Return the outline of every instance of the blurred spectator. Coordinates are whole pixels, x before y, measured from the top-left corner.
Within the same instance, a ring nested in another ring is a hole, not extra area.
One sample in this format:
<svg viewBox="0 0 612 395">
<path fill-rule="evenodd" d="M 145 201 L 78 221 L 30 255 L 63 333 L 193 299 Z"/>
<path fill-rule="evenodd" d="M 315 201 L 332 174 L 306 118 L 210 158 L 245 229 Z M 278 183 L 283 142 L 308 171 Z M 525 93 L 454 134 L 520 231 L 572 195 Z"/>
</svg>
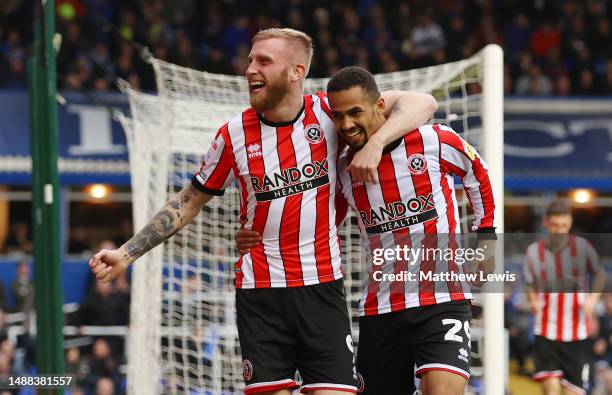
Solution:
<svg viewBox="0 0 612 395">
<path fill-rule="evenodd" d="M 608 368 L 603 371 L 600 376 L 600 380 L 596 386 L 593 390 L 591 394 L 594 395 L 612 395 L 612 369 Z"/>
<path fill-rule="evenodd" d="M 440 26 L 433 21 L 429 12 L 425 12 L 420 16 L 419 21 L 415 28 L 411 32 L 410 37 L 413 47 L 411 52 L 411 56 L 417 59 L 429 55 L 434 51 L 445 46 L 446 44 L 444 33 Z"/>
<path fill-rule="evenodd" d="M 575 94 L 580 95 L 593 95 L 596 93 L 596 89 L 595 82 L 593 74 L 591 70 L 586 68 L 580 70 L 578 83 L 574 92 Z"/>
<path fill-rule="evenodd" d="M 594 57 L 599 60 L 604 60 L 612 55 L 612 51 L 610 47 L 610 43 L 612 42 L 612 37 L 610 31 L 610 22 L 607 18 L 603 17 L 597 21 L 595 31 L 591 39 L 590 47 Z"/>
<path fill-rule="evenodd" d="M 567 96 L 571 94 L 572 90 L 571 80 L 567 74 L 562 74 L 558 76 L 555 82 L 554 93 L 557 96 Z"/>
<path fill-rule="evenodd" d="M 516 62 L 520 53 L 525 50 L 528 49 L 532 33 L 531 27 L 527 16 L 523 13 L 517 13 L 514 17 L 511 25 L 507 27 L 504 37 L 505 39 L 505 49 L 506 55 L 511 61 Z"/>
<path fill-rule="evenodd" d="M 91 247 L 88 236 L 86 227 L 79 226 L 72 229 L 69 236 L 68 253 L 71 254 L 87 254 L 91 252 Z"/>
<path fill-rule="evenodd" d="M 79 307 L 77 317 L 78 325 L 109 326 L 110 325 L 126 325 L 128 321 L 129 301 L 129 296 L 124 293 L 118 294 L 114 294 L 113 284 L 106 284 L 99 281 L 94 281 L 94 286 Z"/>
<path fill-rule="evenodd" d="M 390 3 L 379 0 L 331 3 L 292 1 L 282 8 L 279 2 L 257 3 L 256 11 L 247 0 L 201 2 L 184 0 L 172 5 L 164 0 L 134 0 L 130 2 L 114 2 L 106 0 L 63 0 L 58 3 L 58 29 L 63 39 L 58 58 L 58 80 L 61 89 L 105 91 L 117 88 L 113 82 L 118 77 L 128 81 L 137 89 L 153 90 L 155 83 L 151 67 L 142 61 L 129 42 L 133 41 L 149 47 L 156 57 L 182 65 L 221 74 L 243 74 L 251 37 L 259 30 L 270 27 L 287 26 L 303 30 L 312 35 L 316 47 L 310 77 L 324 77 L 349 64 L 360 64 L 375 73 L 430 65 L 470 57 L 488 43 L 503 44 L 510 74 L 506 76 L 506 87 L 519 85 L 517 79 L 529 73 L 529 68 L 521 68 L 524 53 L 528 53 L 540 67 L 540 72 L 554 82 L 555 91 L 566 93 L 569 85 L 572 94 L 611 94 L 606 63 L 612 58 L 609 5 L 601 0 L 579 1 L 504 2 L 452 0 L 434 3 L 399 0 Z M 22 0 L 3 1 L 0 12 L 3 23 L 0 32 L 0 88 L 25 88 L 25 66 L 26 46 L 32 34 L 29 28 L 33 8 Z M 542 89 L 525 89 L 525 94 L 542 94 Z M 101 26 L 102 18 L 113 24 Z M 570 84 L 562 74 L 570 75 Z"/>
<path fill-rule="evenodd" d="M 26 261 L 22 261 L 17 264 L 16 271 L 16 278 L 11 284 L 11 292 L 15 304 L 14 311 L 17 312 L 24 312 L 28 313 L 32 310 L 34 303 L 34 286 L 31 281 L 30 274 L 30 264 Z"/>
<path fill-rule="evenodd" d="M 516 84 L 516 93 L 520 95 L 531 95 L 535 96 L 550 95 L 552 92 L 552 85 L 549 78 L 541 72 L 540 66 L 536 64 L 532 64 L 529 70 L 528 74 L 524 74 L 519 77 Z"/>
<path fill-rule="evenodd" d="M 14 343 L 8 339 L 0 341 L 0 354 L 7 356 L 12 366 L 12 371 L 17 374 L 21 373 L 25 373 L 23 367 L 23 358 L 21 355 L 18 359 L 16 353 L 16 348 Z"/>
<path fill-rule="evenodd" d="M 604 360 L 607 362 L 612 364 L 612 294 L 604 294 L 603 298 L 603 314 L 598 318 L 599 332 L 597 336 L 597 342 L 600 342 L 597 346 L 598 350 L 596 354 L 600 360 Z"/>
<path fill-rule="evenodd" d="M 448 43 L 447 48 L 450 60 L 455 61 L 463 58 L 462 49 L 466 47 L 466 43 L 468 42 L 468 34 L 464 23 L 464 19 L 458 15 L 453 15 L 447 28 L 448 33 L 447 38 Z"/>
<path fill-rule="evenodd" d="M 85 395 L 82 388 L 76 387 L 71 387 L 73 388 L 67 389 L 65 390 L 64 394 L 67 395 Z"/>
<path fill-rule="evenodd" d="M 0 353 L 0 377 L 2 376 L 6 376 L 14 373 L 11 366 L 12 362 L 10 356 L 2 353 Z"/>
<path fill-rule="evenodd" d="M 598 84 L 601 88 L 601 93 L 607 95 L 608 95 L 612 94 L 612 60 L 608 60 L 606 63 L 605 69 L 602 77 L 602 81 Z"/>
<path fill-rule="evenodd" d="M 481 48 L 489 44 L 495 44 L 503 46 L 503 40 L 501 35 L 496 28 L 496 24 L 492 16 L 487 16 L 482 19 L 479 28 L 475 31 L 474 36 L 474 42 L 477 48 Z"/>
<path fill-rule="evenodd" d="M 99 378 L 96 384 L 96 390 L 95 395 L 114 395 L 114 391 L 115 385 L 112 379 L 108 377 L 103 377 Z"/>
<path fill-rule="evenodd" d="M 510 357 L 517 361 L 519 374 L 529 375 L 526 364 L 530 349 L 529 332 L 530 327 L 529 312 L 524 293 L 509 285 L 504 293 L 505 305 L 505 328 L 508 330 L 509 340 Z"/>
<path fill-rule="evenodd" d="M 560 38 L 561 38 L 559 30 L 548 20 L 543 20 L 533 34 L 531 41 L 531 48 L 533 55 L 539 58 L 546 58 L 551 50 L 560 48 Z"/>
<path fill-rule="evenodd" d="M 249 20 L 248 16 L 242 15 L 234 19 L 234 21 L 224 31 L 221 38 L 221 47 L 224 53 L 229 58 L 233 58 L 238 47 L 241 45 L 249 46 L 250 45 Z"/>
<path fill-rule="evenodd" d="M 117 360 L 112 356 L 111 349 L 107 341 L 101 338 L 95 340 L 92 349 L 91 355 L 86 360 L 89 367 L 89 371 L 85 378 L 84 388 L 90 392 L 88 393 L 97 393 L 99 380 L 102 378 L 110 378 L 114 389 L 114 382 L 118 375 L 117 369 L 118 365 Z M 108 384 L 102 384 L 104 389 L 108 389 Z"/>
<path fill-rule="evenodd" d="M 0 310 L 0 341 L 2 341 L 6 339 L 8 334 L 7 330 L 6 319 L 6 313 L 4 310 Z"/>
<path fill-rule="evenodd" d="M 90 368 L 86 361 L 81 358 L 81 353 L 79 348 L 75 347 L 71 347 L 66 351 L 65 362 L 65 373 L 68 374 L 73 375 L 76 382 L 75 385 L 79 386 L 79 387 L 84 385 L 86 376 L 89 372 Z"/>
<path fill-rule="evenodd" d="M 11 225 L 11 230 L 5 243 L 6 253 L 19 252 L 27 254 L 32 254 L 33 250 L 33 246 L 30 233 L 28 224 L 22 221 L 18 221 Z"/>
<path fill-rule="evenodd" d="M 568 30 L 564 32 L 563 43 L 563 51 L 565 55 L 572 58 L 577 56 L 578 53 L 583 49 L 587 47 L 587 33 L 585 28 L 584 19 L 582 15 L 573 16 Z"/>
<path fill-rule="evenodd" d="M 4 311 L 8 311 L 9 310 L 9 306 L 7 294 L 4 284 L 1 280 L 0 283 L 0 310 Z"/>
<path fill-rule="evenodd" d="M 130 239 L 134 233 L 132 222 L 129 220 L 123 220 L 120 224 L 118 232 L 113 241 L 115 245 L 120 246 L 122 245 Z"/>
</svg>

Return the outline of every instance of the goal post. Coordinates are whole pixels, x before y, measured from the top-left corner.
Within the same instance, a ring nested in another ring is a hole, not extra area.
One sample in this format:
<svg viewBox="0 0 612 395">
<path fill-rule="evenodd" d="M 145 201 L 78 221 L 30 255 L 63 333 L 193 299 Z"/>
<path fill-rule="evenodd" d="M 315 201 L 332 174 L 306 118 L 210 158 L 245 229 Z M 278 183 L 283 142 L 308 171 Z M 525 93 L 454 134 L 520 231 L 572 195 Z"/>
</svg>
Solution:
<svg viewBox="0 0 612 395">
<path fill-rule="evenodd" d="M 503 50 L 497 45 L 491 44 L 482 49 L 483 65 L 483 88 L 481 108 L 482 129 L 481 138 L 483 157 L 489 168 L 495 204 L 496 233 L 503 233 L 504 227 L 504 208 L 503 171 L 504 167 L 503 86 Z M 497 292 L 487 292 L 483 294 L 484 344 L 484 356 L 483 360 L 484 374 L 484 388 L 486 394 L 504 394 L 507 365 L 508 361 L 498 356 L 506 354 L 500 352 L 499 347 L 506 344 L 504 333 L 504 294 Z M 503 244 L 496 249 L 496 272 L 503 273 Z"/>
<path fill-rule="evenodd" d="M 128 390 L 130 394 L 152 393 L 176 394 L 183 393 L 237 394 L 243 391 L 242 367 L 235 318 L 233 266 L 238 257 L 234 242 L 240 208 L 238 188 L 232 184 L 221 198 L 214 198 L 194 221 L 168 241 L 140 259 L 133 267 L 131 323 L 128 350 Z M 139 93 L 123 83 L 122 89 L 129 97 L 131 114 L 118 116 L 128 136 L 135 228 L 140 229 L 168 198 L 189 181 L 206 153 L 219 127 L 248 106 L 248 88 L 244 77 L 214 74 L 182 67 L 156 59 L 150 59 L 157 80 L 158 96 Z M 375 75 L 380 90 L 411 90 L 433 93 L 440 105 L 435 120 L 451 126 L 480 151 L 487 162 L 496 202 L 497 231 L 502 232 L 503 225 L 503 54 L 498 46 L 490 45 L 470 58 L 427 68 Z M 503 343 L 503 295 L 484 294 L 485 316 L 484 333 L 484 381 L 487 394 L 503 394 L 505 371 L 499 347 Z M 347 299 L 353 324 L 353 332 L 358 344 L 357 310 L 364 265 L 356 218 L 352 215 L 339 230 Z M 461 192 L 458 198 L 463 231 L 472 219 L 466 197 Z M 307 79 L 304 87 L 307 93 L 325 89 L 327 79 Z"/>
</svg>

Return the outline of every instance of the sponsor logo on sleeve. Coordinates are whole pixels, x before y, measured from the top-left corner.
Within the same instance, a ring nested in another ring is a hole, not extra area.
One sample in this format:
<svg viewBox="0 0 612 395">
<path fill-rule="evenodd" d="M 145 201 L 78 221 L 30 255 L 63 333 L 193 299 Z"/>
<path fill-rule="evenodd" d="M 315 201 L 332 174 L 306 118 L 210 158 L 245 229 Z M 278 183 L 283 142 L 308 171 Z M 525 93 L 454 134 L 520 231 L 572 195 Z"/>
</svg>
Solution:
<svg viewBox="0 0 612 395">
<path fill-rule="evenodd" d="M 465 151 L 469 158 L 473 161 L 476 157 L 477 154 L 476 151 L 467 141 L 463 140 L 463 144 L 465 149 Z"/>
</svg>

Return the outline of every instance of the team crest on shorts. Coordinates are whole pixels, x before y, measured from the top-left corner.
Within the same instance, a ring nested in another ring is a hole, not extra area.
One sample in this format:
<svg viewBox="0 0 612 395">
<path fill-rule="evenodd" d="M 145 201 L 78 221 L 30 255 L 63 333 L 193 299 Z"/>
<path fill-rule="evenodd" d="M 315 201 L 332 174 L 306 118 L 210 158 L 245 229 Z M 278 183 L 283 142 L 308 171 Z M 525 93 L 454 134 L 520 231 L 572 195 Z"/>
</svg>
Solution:
<svg viewBox="0 0 612 395">
<path fill-rule="evenodd" d="M 427 161 L 424 155 L 416 153 L 411 155 L 408 159 L 408 168 L 410 172 L 415 175 L 420 175 L 424 173 L 427 169 Z"/>
<path fill-rule="evenodd" d="M 243 366 L 243 376 L 245 381 L 250 381 L 253 375 L 253 367 L 251 363 L 248 359 L 244 359 L 242 364 Z"/>
<path fill-rule="evenodd" d="M 324 134 L 319 124 L 308 124 L 304 129 L 304 134 L 307 141 L 312 144 L 317 144 L 322 142 L 324 138 Z"/>
</svg>

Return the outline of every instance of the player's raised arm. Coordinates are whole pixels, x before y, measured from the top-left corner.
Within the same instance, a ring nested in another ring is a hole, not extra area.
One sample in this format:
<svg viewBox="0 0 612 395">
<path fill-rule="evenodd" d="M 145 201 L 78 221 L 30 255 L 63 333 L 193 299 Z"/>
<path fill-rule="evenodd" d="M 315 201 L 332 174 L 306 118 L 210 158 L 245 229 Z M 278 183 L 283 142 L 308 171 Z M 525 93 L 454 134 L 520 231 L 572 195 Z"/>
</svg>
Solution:
<svg viewBox="0 0 612 395">
<path fill-rule="evenodd" d="M 384 114 L 387 120 L 369 140 L 365 146 L 355 155 L 350 165 L 349 170 L 355 181 L 363 181 L 378 182 L 377 173 L 377 168 L 381 158 L 383 148 L 390 143 L 412 131 L 431 119 L 438 107 L 438 103 L 431 95 L 417 92 L 399 91 L 386 91 L 381 94 L 385 103 L 385 110 Z"/>
<path fill-rule="evenodd" d="M 132 262 L 169 238 L 186 225 L 192 221 L 204 205 L 215 195 L 219 196 L 224 194 L 224 189 L 233 181 L 235 162 L 229 142 L 226 123 L 218 132 L 199 170 L 188 184 L 174 197 L 166 203 L 144 228 L 118 249 L 114 250 L 101 250 L 89 262 L 92 271 L 98 279 L 104 282 L 110 282 Z"/>
<path fill-rule="evenodd" d="M 177 195 L 172 198 L 154 215 L 146 226 L 120 247 L 114 250 L 100 250 L 89 262 L 92 271 L 99 280 L 106 283 L 112 281 L 115 277 L 126 269 L 128 265 L 153 248 L 169 238 L 186 225 L 191 222 L 205 204 L 210 200 L 213 196 L 197 190 L 193 184 L 189 182 Z"/>
<path fill-rule="evenodd" d="M 431 126 L 437 134 L 440 142 L 440 165 L 442 170 L 447 173 L 459 176 L 462 180 L 475 216 L 470 230 L 478 232 L 478 249 L 484 252 L 483 259 L 473 259 L 472 264 L 472 272 L 480 272 L 483 276 L 492 273 L 495 268 L 496 235 L 494 225 L 494 217 L 495 205 L 487 165 L 475 149 L 448 126 L 437 124 Z M 485 282 L 475 281 L 470 284 L 481 287 Z M 478 278 L 483 278 L 480 274 Z"/>
<path fill-rule="evenodd" d="M 459 176 L 462 180 L 475 216 L 470 230 L 480 233 L 494 233 L 494 216 L 495 206 L 491 183 L 489 178 L 487 165 L 475 149 L 448 126 L 436 124 L 432 126 L 438 135 L 440 142 L 440 157 L 442 169 L 448 173 Z"/>
</svg>

